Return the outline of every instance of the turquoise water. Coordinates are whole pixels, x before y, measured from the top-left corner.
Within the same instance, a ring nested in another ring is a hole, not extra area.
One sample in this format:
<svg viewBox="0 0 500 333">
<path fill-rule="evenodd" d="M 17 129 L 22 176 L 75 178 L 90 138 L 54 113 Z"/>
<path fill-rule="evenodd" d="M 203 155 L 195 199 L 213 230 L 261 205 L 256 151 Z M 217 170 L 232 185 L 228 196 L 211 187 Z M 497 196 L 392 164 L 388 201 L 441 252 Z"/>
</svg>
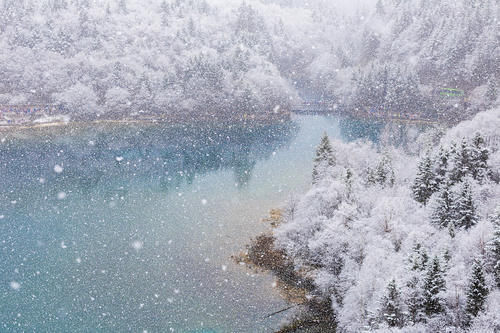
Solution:
<svg viewBox="0 0 500 333">
<path fill-rule="evenodd" d="M 271 332 L 280 326 L 286 313 L 269 318 L 265 316 L 288 306 L 273 286 L 273 277 L 268 274 L 257 274 L 235 263 L 230 257 L 244 249 L 249 239 L 267 229 L 260 221 L 271 209 L 280 205 L 291 193 L 304 191 L 309 185 L 314 149 L 324 131 L 335 137 L 350 141 L 362 137 L 377 141 L 384 126 L 351 120 L 313 116 L 300 116 L 290 122 L 269 126 L 213 128 L 154 125 L 102 125 L 0 132 L 0 331 L 79 332 Z"/>
</svg>

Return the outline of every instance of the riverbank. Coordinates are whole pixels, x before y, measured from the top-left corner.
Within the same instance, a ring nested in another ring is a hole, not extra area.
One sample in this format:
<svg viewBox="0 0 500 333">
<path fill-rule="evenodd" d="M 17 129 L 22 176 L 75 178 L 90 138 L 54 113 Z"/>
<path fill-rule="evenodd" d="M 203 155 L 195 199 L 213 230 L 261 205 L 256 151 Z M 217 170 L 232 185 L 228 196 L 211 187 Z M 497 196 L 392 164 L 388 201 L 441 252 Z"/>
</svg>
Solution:
<svg viewBox="0 0 500 333">
<path fill-rule="evenodd" d="M 72 119 L 68 117 L 63 118 L 59 117 L 53 121 L 39 122 L 33 121 L 18 123 L 0 124 L 0 131 L 15 129 L 30 129 L 45 128 L 67 126 L 113 124 L 139 124 L 144 125 L 153 124 L 184 125 L 188 124 L 193 125 L 222 125 L 226 126 L 229 124 L 249 124 L 266 125 L 291 120 L 291 112 L 279 112 L 277 113 L 253 114 L 249 115 L 245 114 L 234 116 L 222 117 L 211 115 L 205 115 L 189 117 L 172 116 L 166 117 L 159 117 L 153 116 L 149 117 L 137 118 L 109 119 Z"/>
<path fill-rule="evenodd" d="M 288 257 L 285 250 L 275 248 L 275 240 L 272 231 L 280 225 L 283 221 L 282 212 L 278 209 L 271 210 L 269 218 L 263 221 L 270 224 L 271 230 L 256 237 L 248 246 L 247 251 L 233 258 L 239 263 L 244 263 L 249 267 L 272 273 L 278 279 L 277 286 L 283 298 L 293 305 L 269 315 L 270 316 L 294 309 L 299 311 L 294 314 L 289 323 L 281 327 L 276 333 L 316 332 L 321 333 L 336 332 L 335 316 L 331 307 L 331 301 L 313 294 L 315 287 L 312 280 L 306 276 L 305 272 L 296 271 L 292 259 Z"/>
</svg>

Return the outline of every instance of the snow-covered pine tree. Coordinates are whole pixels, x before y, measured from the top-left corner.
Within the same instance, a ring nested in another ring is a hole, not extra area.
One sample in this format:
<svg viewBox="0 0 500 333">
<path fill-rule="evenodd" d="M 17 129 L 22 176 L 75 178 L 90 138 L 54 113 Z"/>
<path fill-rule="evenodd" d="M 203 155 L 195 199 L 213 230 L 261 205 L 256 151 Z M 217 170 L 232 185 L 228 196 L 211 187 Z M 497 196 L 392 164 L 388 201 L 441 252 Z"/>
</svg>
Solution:
<svg viewBox="0 0 500 333">
<path fill-rule="evenodd" d="M 456 235 L 455 222 L 453 221 L 450 223 L 448 223 L 448 232 L 451 238 L 454 238 Z"/>
<path fill-rule="evenodd" d="M 415 200 L 425 205 L 432 194 L 437 190 L 437 186 L 434 173 L 433 172 L 432 161 L 429 155 L 427 155 L 419 162 L 418 166 L 417 173 L 412 189 Z"/>
<path fill-rule="evenodd" d="M 489 156 L 489 151 L 485 144 L 485 140 L 478 131 L 472 140 L 471 151 L 471 173 L 473 178 L 481 182 L 488 176 L 489 170 L 488 164 Z"/>
<path fill-rule="evenodd" d="M 412 325 L 413 324 L 421 322 L 425 319 L 425 315 L 423 301 L 424 301 L 423 294 L 423 289 L 421 285 L 422 283 L 421 272 L 413 273 L 413 276 L 409 280 L 407 284 L 408 290 L 405 296 L 405 303 L 407 307 L 408 319 Z"/>
<path fill-rule="evenodd" d="M 421 243 L 416 243 L 413 247 L 411 255 L 409 257 L 409 273 L 408 271 L 409 278 L 406 284 L 405 297 L 404 297 L 408 312 L 408 320 L 413 324 L 423 321 L 425 318 L 423 303 L 423 290 L 422 285 L 423 277 L 429 258 L 426 251 L 422 246 Z"/>
<path fill-rule="evenodd" d="M 461 228 L 468 229 L 474 225 L 478 222 L 478 218 L 477 211 L 472 192 L 470 182 L 466 180 L 463 183 L 462 188 L 459 195 L 457 196 L 453 205 L 453 210 L 455 213 L 455 220 L 456 226 Z"/>
<path fill-rule="evenodd" d="M 376 171 L 376 175 L 378 183 L 382 185 L 388 184 L 392 186 L 391 183 L 391 176 L 394 180 L 394 173 L 392 165 L 392 162 L 390 157 L 386 155 L 384 155 L 378 165 Z"/>
<path fill-rule="evenodd" d="M 498 97 L 498 92 L 497 81 L 494 79 L 490 79 L 488 82 L 486 97 L 487 97 L 489 102 L 495 102 Z"/>
<path fill-rule="evenodd" d="M 465 137 L 463 139 L 459 149 L 454 151 L 452 156 L 453 164 L 451 171 L 450 179 L 455 183 L 459 182 L 466 176 L 470 173 L 471 167 L 471 153 L 469 145 Z"/>
<path fill-rule="evenodd" d="M 335 166 L 336 162 L 334 152 L 328 136 L 325 132 L 316 151 L 316 156 L 314 159 L 314 163 L 312 176 L 313 180 L 313 184 L 315 184 L 328 173 L 328 171 L 331 167 Z"/>
<path fill-rule="evenodd" d="M 445 291 L 446 287 L 445 282 L 443 275 L 439 258 L 435 256 L 428 268 L 424 282 L 423 291 L 423 295 L 424 299 L 423 302 L 424 310 L 427 316 L 432 316 L 441 313 L 444 309 L 443 302 L 444 302 L 440 295 L 441 292 Z"/>
<path fill-rule="evenodd" d="M 444 269 L 445 271 L 449 269 L 449 265 L 452 257 L 450 252 L 449 249 L 446 249 L 443 254 L 444 264 Z"/>
<path fill-rule="evenodd" d="M 438 151 L 438 155 L 435 162 L 435 171 L 434 169 L 436 186 L 438 187 L 446 180 L 447 172 L 448 174 L 449 162 L 449 155 L 450 155 L 449 151 L 445 149 L 441 146 Z"/>
<path fill-rule="evenodd" d="M 442 185 L 437 198 L 437 203 L 433 210 L 432 217 L 432 222 L 442 228 L 448 227 L 449 223 L 454 223 L 454 195 L 451 190 L 451 181 L 448 179 L 446 179 L 444 184 Z"/>
<path fill-rule="evenodd" d="M 345 180 L 346 190 L 346 195 L 345 195 L 348 200 L 350 200 L 352 196 L 353 184 L 353 173 L 351 169 L 347 167 L 346 172 Z"/>
<path fill-rule="evenodd" d="M 491 220 L 494 226 L 494 230 L 492 238 L 487 244 L 487 252 L 489 265 L 491 268 L 497 287 L 500 288 L 500 208 L 492 215 Z"/>
<path fill-rule="evenodd" d="M 425 270 L 429 258 L 426 251 L 422 246 L 421 243 L 416 243 L 413 247 L 413 252 L 410 256 L 409 261 L 410 265 L 410 269 L 413 271 L 421 271 Z"/>
<path fill-rule="evenodd" d="M 458 159 L 459 152 L 458 151 L 457 143 L 453 141 L 450 146 L 449 151 L 448 158 L 449 166 L 449 170 L 450 179 L 452 172 L 453 174 L 454 170 L 455 165 L 454 165 Z"/>
<path fill-rule="evenodd" d="M 376 172 L 370 167 L 369 166 L 366 170 L 366 181 L 367 185 L 373 185 L 377 183 L 377 181 Z"/>
<path fill-rule="evenodd" d="M 381 318 L 391 327 L 402 327 L 404 324 L 404 317 L 402 308 L 401 297 L 401 293 L 396 283 L 395 279 L 392 279 L 388 285 L 386 295 L 383 297 L 381 311 Z"/>
<path fill-rule="evenodd" d="M 483 310 L 486 299 L 489 292 L 487 287 L 483 270 L 483 265 L 482 260 L 476 258 L 473 263 L 472 270 L 466 294 L 467 298 L 466 312 L 470 319 L 477 316 L 479 312 Z"/>
<path fill-rule="evenodd" d="M 386 171 L 384 167 L 384 163 L 381 161 L 378 165 L 375 172 L 376 172 L 376 178 L 378 183 L 381 184 L 385 184 L 386 181 L 388 176 Z"/>
<path fill-rule="evenodd" d="M 386 155 L 384 155 L 377 165 L 375 169 L 368 167 L 366 170 L 366 179 L 367 185 L 379 184 L 383 186 L 388 185 L 392 187 L 395 182 L 395 175 L 394 170 L 392 166 L 392 161 L 390 157 Z"/>
<path fill-rule="evenodd" d="M 390 171 L 389 175 L 388 184 L 392 187 L 394 186 L 396 179 L 395 173 L 393 167 L 392 169 L 392 165 Z"/>
</svg>

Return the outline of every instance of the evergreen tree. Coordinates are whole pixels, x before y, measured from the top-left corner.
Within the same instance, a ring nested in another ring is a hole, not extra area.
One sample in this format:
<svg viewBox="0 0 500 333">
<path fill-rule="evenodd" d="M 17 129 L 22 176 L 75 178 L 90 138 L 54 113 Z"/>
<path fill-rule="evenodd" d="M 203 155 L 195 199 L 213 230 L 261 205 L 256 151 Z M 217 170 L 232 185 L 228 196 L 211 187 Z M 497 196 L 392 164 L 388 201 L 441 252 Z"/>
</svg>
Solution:
<svg viewBox="0 0 500 333">
<path fill-rule="evenodd" d="M 413 324 L 421 322 L 425 319 L 424 304 L 424 299 L 422 294 L 421 279 L 418 275 L 414 275 L 407 284 L 409 291 L 405 298 L 405 303 L 408 309 L 408 317 L 409 321 Z"/>
<path fill-rule="evenodd" d="M 450 221 L 452 222 L 448 223 L 448 232 L 451 238 L 454 238 L 456 236 L 455 223 L 454 221 Z"/>
<path fill-rule="evenodd" d="M 429 155 L 425 156 L 419 163 L 417 173 L 412 189 L 414 196 L 415 200 L 425 205 L 430 197 L 437 189 L 436 181 L 435 176 L 432 169 L 432 161 Z"/>
<path fill-rule="evenodd" d="M 486 96 L 490 102 L 495 102 L 498 97 L 498 92 L 497 81 L 494 79 L 492 79 L 488 81 Z"/>
<path fill-rule="evenodd" d="M 489 170 L 488 164 L 489 156 L 489 151 L 485 144 L 485 139 L 479 134 L 481 133 L 476 133 L 472 141 L 471 152 L 471 169 L 472 177 L 477 180 L 482 181 L 488 176 Z"/>
<path fill-rule="evenodd" d="M 500 288 L 500 209 L 495 212 L 495 213 L 491 218 L 492 222 L 494 226 L 494 230 L 492 239 L 487 243 L 487 252 L 492 271 L 494 276 L 497 287 Z"/>
<path fill-rule="evenodd" d="M 390 282 L 387 288 L 387 293 L 384 297 L 382 301 L 381 316 L 383 320 L 387 322 L 390 327 L 402 327 L 404 323 L 404 318 L 402 310 L 401 301 L 401 294 L 394 279 L 390 281 Z"/>
<path fill-rule="evenodd" d="M 462 227 L 460 228 L 468 229 L 477 223 L 478 219 L 476 206 L 473 197 L 470 183 L 468 181 L 464 181 L 463 184 L 462 189 L 454 204 L 455 217 L 457 226 Z"/>
<path fill-rule="evenodd" d="M 313 180 L 313 184 L 316 184 L 321 178 L 325 176 L 329 168 L 335 166 L 336 162 L 334 152 L 329 139 L 325 132 L 316 151 L 316 156 L 314 159 L 313 173 L 312 176 Z"/>
<path fill-rule="evenodd" d="M 377 166 L 376 171 L 376 176 L 378 183 L 382 185 L 386 183 L 388 179 L 388 171 L 387 166 L 389 166 L 389 164 L 387 161 L 386 157 L 384 156 Z"/>
<path fill-rule="evenodd" d="M 352 197 L 352 193 L 353 177 L 353 173 L 351 169 L 347 167 L 346 172 L 345 180 L 346 188 L 346 198 L 349 199 Z"/>
<path fill-rule="evenodd" d="M 420 243 L 416 243 L 413 247 L 413 252 L 409 258 L 410 268 L 413 271 L 421 271 L 425 270 L 429 258 L 426 251 L 425 250 Z"/>
<path fill-rule="evenodd" d="M 452 257 L 450 253 L 449 249 L 446 249 L 443 255 L 444 263 L 444 268 L 446 271 L 449 267 L 449 264 L 451 260 Z"/>
<path fill-rule="evenodd" d="M 383 186 L 387 185 L 393 186 L 395 182 L 395 175 L 394 170 L 392 166 L 392 162 L 390 157 L 384 155 L 377 165 L 376 169 L 367 168 L 366 172 L 367 176 L 367 184 L 371 185 L 374 184 L 379 184 Z"/>
<path fill-rule="evenodd" d="M 377 183 L 377 179 L 375 171 L 370 167 L 369 166 L 366 170 L 366 181 L 368 185 L 373 185 Z"/>
<path fill-rule="evenodd" d="M 467 300 L 466 311 L 470 319 L 477 316 L 478 313 L 484 309 L 484 305 L 488 294 L 488 288 L 487 288 L 483 271 L 483 266 L 481 260 L 475 259 L 473 264 L 471 277 L 470 277 L 466 295 L 467 295 Z"/>
<path fill-rule="evenodd" d="M 454 196 L 451 190 L 451 180 L 446 180 L 438 194 L 437 203 L 432 215 L 432 222 L 442 228 L 448 227 L 450 223 L 454 223 Z"/>
<path fill-rule="evenodd" d="M 408 309 L 408 317 L 410 322 L 414 324 L 423 321 L 425 317 L 423 301 L 424 301 L 422 283 L 423 277 L 429 258 L 426 251 L 420 243 L 416 243 L 413 247 L 411 255 L 409 259 L 410 266 L 409 267 L 410 270 L 409 275 L 411 276 L 407 283 L 408 292 L 405 296 L 405 303 Z"/>
<path fill-rule="evenodd" d="M 449 162 L 449 151 L 448 151 L 441 146 L 439 149 L 435 167 L 435 176 L 436 186 L 438 187 L 446 180 L 447 172 L 448 174 Z"/>
<path fill-rule="evenodd" d="M 439 258 L 436 256 L 429 265 L 425 279 L 423 288 L 424 290 L 424 296 L 423 304 L 425 312 L 427 316 L 432 316 L 441 313 L 444 309 L 443 304 L 443 300 L 440 296 L 440 293 L 446 289 L 445 282 L 443 275 Z"/>
<path fill-rule="evenodd" d="M 451 171 L 450 179 L 455 183 L 459 182 L 467 175 L 468 175 L 471 169 L 471 151 L 466 139 L 464 138 L 461 144 L 460 149 L 454 151 L 452 156 L 453 162 L 453 167 Z"/>
<path fill-rule="evenodd" d="M 389 178 L 388 182 L 391 188 L 392 187 L 393 187 L 395 183 L 395 174 L 394 170 L 391 164 L 391 167 L 389 173 Z"/>
</svg>

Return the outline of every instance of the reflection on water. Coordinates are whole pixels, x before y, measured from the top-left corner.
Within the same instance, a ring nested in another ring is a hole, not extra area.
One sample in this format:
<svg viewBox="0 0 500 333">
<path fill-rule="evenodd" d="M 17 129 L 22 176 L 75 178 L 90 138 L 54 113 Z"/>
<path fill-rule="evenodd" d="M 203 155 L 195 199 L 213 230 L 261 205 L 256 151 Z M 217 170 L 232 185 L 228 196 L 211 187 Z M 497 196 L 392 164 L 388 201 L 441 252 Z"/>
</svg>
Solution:
<svg viewBox="0 0 500 333">
<path fill-rule="evenodd" d="M 277 327 L 280 318 L 262 320 L 263 316 L 284 305 L 268 276 L 255 278 L 231 262 L 230 255 L 241 249 L 261 216 L 246 212 L 246 204 L 261 215 L 265 212 L 254 209 L 261 203 L 260 190 L 247 192 L 257 162 L 268 160 L 276 151 L 285 150 L 297 133 L 297 124 L 290 122 L 267 126 L 222 128 L 147 126 L 94 127 L 45 129 L 4 134 L 0 148 L 0 250 L 0 330 L 80 331 L 92 328 L 101 331 L 189 331 L 210 332 L 249 331 Z M 21 285 L 16 291 L 12 283 Z"/>
<path fill-rule="evenodd" d="M 362 119 L 354 119 L 349 117 L 339 118 L 330 118 L 330 120 L 339 122 L 339 127 L 343 140 L 348 141 L 352 141 L 362 139 L 373 142 L 382 146 L 390 145 L 407 149 L 412 145 L 419 134 L 431 125 L 423 123 L 415 123 L 400 121 L 389 121 Z"/>
<path fill-rule="evenodd" d="M 266 315 L 287 307 L 273 286 L 273 278 L 267 275 L 254 275 L 231 261 L 230 256 L 243 248 L 248 239 L 267 228 L 258 222 L 270 209 L 280 204 L 292 191 L 303 191 L 309 186 L 313 154 L 322 132 L 346 141 L 362 137 L 378 142 L 383 132 L 378 126 L 344 119 L 305 116 L 295 118 L 294 122 L 265 126 L 221 128 L 152 125 L 108 126 L 27 130 L 0 134 L 0 331 L 72 331 L 229 332 L 264 332 L 276 329 L 286 313 L 264 319 Z"/>
<path fill-rule="evenodd" d="M 65 182 L 77 191 L 88 191 L 104 182 L 118 178 L 135 178 L 149 182 L 151 191 L 167 191 L 177 189 L 183 183 L 191 184 L 198 175 L 223 169 L 233 169 L 235 182 L 240 186 L 245 186 L 250 179 L 252 170 L 257 160 L 269 158 L 274 150 L 290 142 L 297 130 L 296 124 L 289 122 L 267 126 L 218 128 L 181 126 L 173 127 L 159 125 L 155 126 L 122 126 L 112 129 L 107 127 L 57 128 L 53 131 L 38 129 L 35 134 L 24 133 L 7 136 L 1 147 L 0 156 L 3 162 L 0 167 L 8 186 L 21 188 L 37 183 L 41 179 Z M 66 170 L 59 175 L 52 170 L 56 164 Z"/>
</svg>

